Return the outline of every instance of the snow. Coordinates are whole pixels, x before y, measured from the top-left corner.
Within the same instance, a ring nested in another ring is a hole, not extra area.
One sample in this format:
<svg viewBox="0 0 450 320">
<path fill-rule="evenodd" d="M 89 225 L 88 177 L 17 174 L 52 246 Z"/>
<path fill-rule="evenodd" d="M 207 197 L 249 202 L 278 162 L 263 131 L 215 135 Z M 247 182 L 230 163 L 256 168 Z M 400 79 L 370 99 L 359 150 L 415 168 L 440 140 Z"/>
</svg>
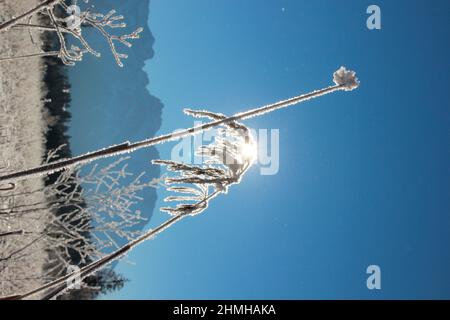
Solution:
<svg viewBox="0 0 450 320">
<path fill-rule="evenodd" d="M 43 66 L 39 59 L 29 59 L 13 62 L 6 62 L 0 63 L 0 132 L 4 133 L 0 140 L 0 172 L 4 174 L 10 171 L 39 165 L 45 152 L 43 136 L 45 125 L 42 113 L 42 74 Z M 40 279 L 47 256 L 42 244 L 37 242 L 29 246 L 25 253 L 33 252 L 29 254 L 13 255 L 13 258 L 3 261 L 1 260 L 32 242 L 33 238 L 31 234 L 21 235 L 17 234 L 0 239 L 0 296 L 26 291 L 41 284 L 43 279 Z M 41 193 L 26 194 L 31 190 L 43 187 L 43 181 L 34 179 L 26 182 L 17 182 L 15 191 L 0 191 L 0 206 L 6 206 L 10 211 L 12 205 L 18 206 L 30 203 L 45 201 L 45 196 Z M 0 214 L 0 233 L 10 231 L 23 231 L 35 234 L 41 232 L 45 226 L 45 222 L 33 212 L 29 212 L 25 218 L 19 219 L 13 215 Z M 36 51 L 34 45 L 30 43 L 28 33 L 11 30 L 6 33 L 0 34 L 0 56 L 9 56 L 18 52 L 30 53 Z M 40 2 L 37 0 L 22 0 L 18 1 L 0 1 L 0 22 L 25 11 L 35 4 Z"/>
</svg>

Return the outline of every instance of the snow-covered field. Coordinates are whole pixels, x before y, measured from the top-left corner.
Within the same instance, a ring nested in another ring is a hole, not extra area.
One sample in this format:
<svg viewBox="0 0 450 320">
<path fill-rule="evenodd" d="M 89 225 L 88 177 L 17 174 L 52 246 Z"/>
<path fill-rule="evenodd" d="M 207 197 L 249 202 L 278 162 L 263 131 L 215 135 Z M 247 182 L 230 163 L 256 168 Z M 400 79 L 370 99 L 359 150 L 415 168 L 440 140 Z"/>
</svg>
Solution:
<svg viewBox="0 0 450 320">
<path fill-rule="evenodd" d="M 0 174 L 23 168 L 33 167 L 40 164 L 45 153 L 44 136 L 46 127 L 43 115 L 43 65 L 41 59 L 34 58 L 4 62 L 0 62 Z M 23 235 L 0 236 L 0 296 L 24 292 L 41 284 L 46 279 L 42 279 L 43 267 L 47 257 L 44 247 L 39 241 L 39 236 L 45 228 L 45 214 L 23 210 L 28 205 L 32 203 L 45 203 L 45 196 L 40 192 L 29 192 L 43 187 L 43 181 L 39 179 L 18 183 L 13 191 L 0 191 L 0 234 L 15 231 L 23 231 Z M 30 41 L 30 36 L 27 31 L 12 30 L 0 34 L 0 57 L 5 57 L 36 52 L 38 48 Z M 4 21 L 9 18 L 25 11 L 40 1 L 37 0 L 0 0 L 0 21 Z"/>
</svg>

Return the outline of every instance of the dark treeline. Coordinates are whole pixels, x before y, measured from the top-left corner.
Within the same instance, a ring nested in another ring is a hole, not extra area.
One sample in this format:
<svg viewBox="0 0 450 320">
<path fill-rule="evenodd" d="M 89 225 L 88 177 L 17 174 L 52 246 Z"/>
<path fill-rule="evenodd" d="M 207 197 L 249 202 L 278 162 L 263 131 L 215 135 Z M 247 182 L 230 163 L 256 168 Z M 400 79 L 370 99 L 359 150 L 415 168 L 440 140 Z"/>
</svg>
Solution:
<svg viewBox="0 0 450 320">
<path fill-rule="evenodd" d="M 72 156 L 69 139 L 68 130 L 68 124 L 71 118 L 70 109 L 71 98 L 70 91 L 71 86 L 69 80 L 67 67 L 56 57 L 46 57 L 44 60 L 45 65 L 44 84 L 46 89 L 45 96 L 44 113 L 48 127 L 46 133 L 46 148 L 47 152 L 64 145 L 57 153 L 58 158 L 66 158 Z M 88 286 L 84 286 L 80 289 L 72 289 L 59 296 L 58 299 L 95 299 L 98 295 L 122 288 L 126 279 L 111 269 L 106 269 L 87 278 L 84 282 Z M 58 40 L 54 33 L 44 33 L 42 37 L 45 45 L 45 50 L 52 50 L 58 46 Z M 93 260 L 81 263 L 81 257 L 75 250 L 69 249 L 70 260 L 66 264 L 81 267 Z M 76 210 L 75 206 L 68 205 L 55 209 L 53 213 L 57 216 Z M 62 173 L 55 173 L 47 177 L 46 184 L 51 185 L 58 177 Z M 90 234 L 85 234 L 82 239 L 76 241 L 92 241 Z M 50 259 L 55 253 L 50 250 L 48 252 Z M 82 188 L 79 186 L 73 185 L 68 188 Z M 75 224 L 80 221 L 74 221 Z M 46 267 L 50 269 L 50 265 Z"/>
</svg>

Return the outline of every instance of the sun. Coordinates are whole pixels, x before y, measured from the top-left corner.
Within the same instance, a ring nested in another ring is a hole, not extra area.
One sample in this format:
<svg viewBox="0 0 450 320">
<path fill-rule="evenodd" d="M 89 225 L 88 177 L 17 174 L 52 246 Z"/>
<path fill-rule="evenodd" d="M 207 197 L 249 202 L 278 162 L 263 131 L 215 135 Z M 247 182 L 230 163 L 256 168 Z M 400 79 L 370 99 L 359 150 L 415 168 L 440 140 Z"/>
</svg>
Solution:
<svg viewBox="0 0 450 320">
<path fill-rule="evenodd" d="M 257 159 L 258 150 L 257 145 L 257 143 L 253 141 L 245 143 L 244 142 L 241 146 L 240 152 L 242 157 L 244 161 L 249 161 L 251 162 Z"/>
</svg>

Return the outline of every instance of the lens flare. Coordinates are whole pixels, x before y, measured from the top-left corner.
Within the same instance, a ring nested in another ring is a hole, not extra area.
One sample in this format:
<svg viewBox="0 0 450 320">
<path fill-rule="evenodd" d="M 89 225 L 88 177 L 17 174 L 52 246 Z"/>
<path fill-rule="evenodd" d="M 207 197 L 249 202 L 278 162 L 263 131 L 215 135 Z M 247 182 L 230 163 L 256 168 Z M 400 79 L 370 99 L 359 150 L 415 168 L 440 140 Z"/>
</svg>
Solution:
<svg viewBox="0 0 450 320">
<path fill-rule="evenodd" d="M 256 161 L 258 152 L 257 143 L 252 141 L 253 142 L 245 143 L 241 146 L 241 148 L 240 152 L 243 159 L 243 160 L 252 161 Z"/>
</svg>

